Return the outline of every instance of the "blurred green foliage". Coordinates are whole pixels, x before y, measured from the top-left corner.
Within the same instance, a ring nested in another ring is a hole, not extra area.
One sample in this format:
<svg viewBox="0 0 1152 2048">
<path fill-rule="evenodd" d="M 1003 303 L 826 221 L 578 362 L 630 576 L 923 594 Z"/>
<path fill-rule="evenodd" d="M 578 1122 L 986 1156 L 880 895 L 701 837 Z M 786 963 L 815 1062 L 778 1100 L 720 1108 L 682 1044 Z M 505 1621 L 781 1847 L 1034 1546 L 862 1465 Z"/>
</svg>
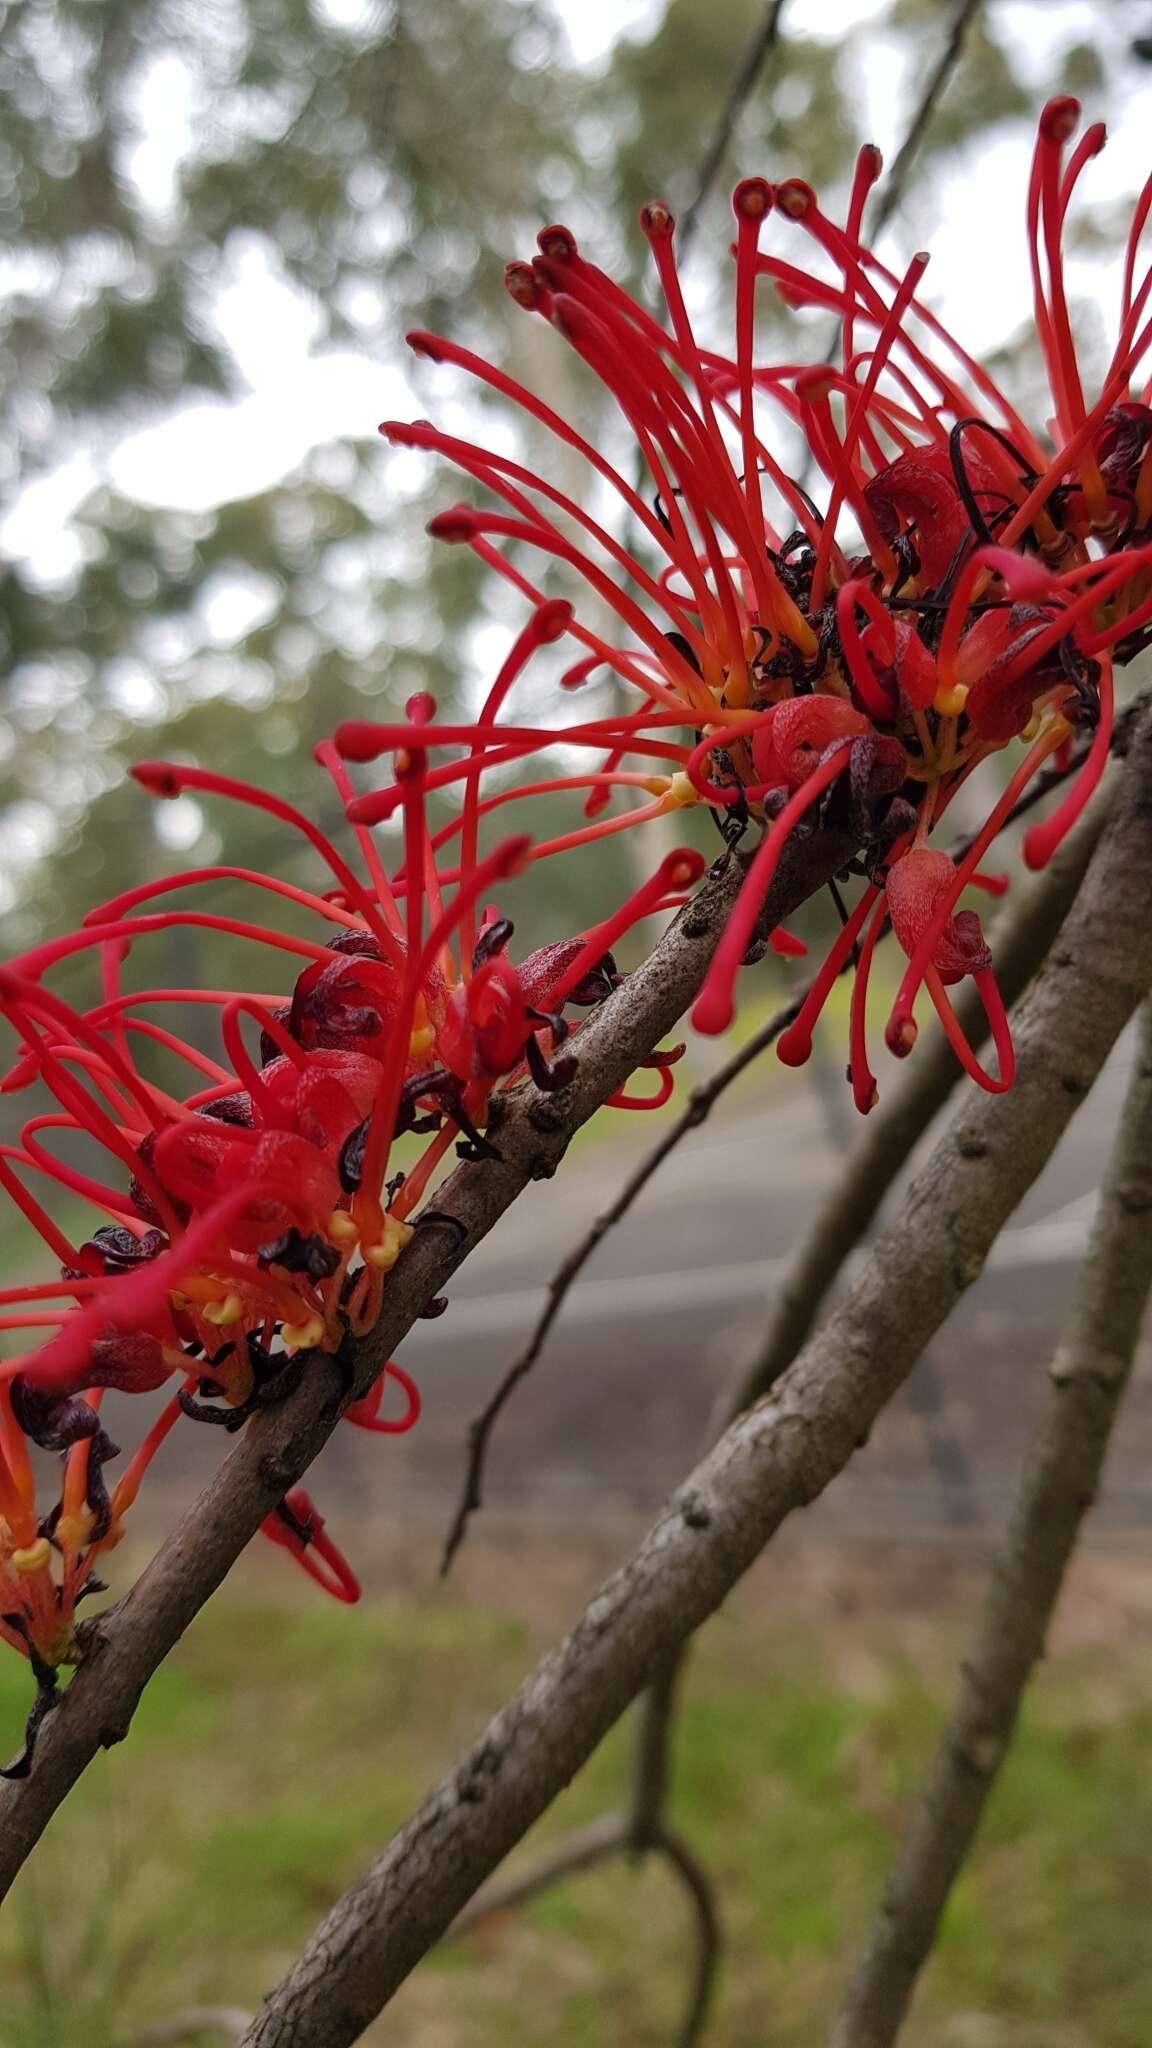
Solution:
<svg viewBox="0 0 1152 2048">
<path fill-rule="evenodd" d="M 148 1689 L 128 1743 L 90 1769 L 8 1902 L 0 1935 L 0 2035 L 7 2048 L 122 2048 L 142 2026 L 193 2005 L 254 2006 L 321 1915 L 530 1664 L 541 1626 L 518 1613 L 501 1564 L 502 1605 L 488 1608 L 430 1594 L 371 1601 L 353 1617 L 285 1584 L 260 1554 L 207 1612 Z M 727 1941 L 711 2036 L 726 2048 L 762 2048 L 767 2036 L 796 2048 L 818 2048 L 878 1894 L 901 1813 L 932 1750 L 958 1646 L 956 1628 L 924 1613 L 939 1597 L 939 1573 L 926 1568 L 918 1597 L 868 1592 L 859 1615 L 776 1589 L 771 1612 L 750 1592 L 705 1630 L 679 1714 L 674 1817 L 719 1884 Z M 1089 1638 L 1046 1665 L 906 2030 L 912 2048 L 1145 2048 L 1152 1983 L 1144 1887 L 1152 1741 L 1147 1644 L 1127 1620 L 1123 1584 L 1101 1601 L 1099 1571 Z M 430 1957 L 364 2039 L 397 2048 L 488 2048 L 507 2041 L 570 2048 L 659 2048 L 674 2037 L 687 1963 L 685 1906 L 664 1870 L 617 1861 L 570 1881 Z M 629 1731 L 620 1728 L 541 1826 L 535 1848 L 619 1803 L 628 1781 Z M 533 1549 L 531 1614 L 570 1596 L 570 1562 Z M 24 1707 L 14 1658 L 0 1667 L 0 1705 L 12 1729 Z"/>
</svg>

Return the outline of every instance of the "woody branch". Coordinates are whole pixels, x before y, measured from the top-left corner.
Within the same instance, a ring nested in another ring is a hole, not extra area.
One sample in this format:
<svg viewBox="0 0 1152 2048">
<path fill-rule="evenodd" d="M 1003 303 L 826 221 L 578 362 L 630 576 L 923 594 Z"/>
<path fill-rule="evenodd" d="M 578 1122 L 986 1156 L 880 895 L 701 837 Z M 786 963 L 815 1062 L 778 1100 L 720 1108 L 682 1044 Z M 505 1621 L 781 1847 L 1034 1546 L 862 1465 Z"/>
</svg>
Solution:
<svg viewBox="0 0 1152 2048">
<path fill-rule="evenodd" d="M 722 1393 L 708 1427 L 705 1449 L 791 1365 L 844 1263 L 872 1226 L 892 1184 L 959 1081 L 959 1071 L 943 1036 L 929 1041 L 882 1109 L 870 1119 L 845 1170 L 801 1245 L 778 1291 L 765 1336 Z M 673 1655 L 639 1702 L 631 1800 L 627 1814 L 611 1813 L 566 1837 L 529 1869 L 489 1883 L 448 1932 L 458 1936 L 488 1914 L 511 1910 L 556 1883 L 624 1853 L 642 1854 L 653 1845 L 665 1819 L 669 1789 L 668 1749 L 685 1645 Z M 466 1489 L 446 1548 L 446 1564 L 462 1536 L 469 1508 L 479 1504 L 479 1479 L 488 1430 L 521 1377 L 535 1364 L 577 1272 L 683 1138 L 704 1120 L 720 1095 L 795 1017 L 799 997 L 781 1008 L 716 1074 L 693 1090 L 684 1109 L 642 1161 L 549 1283 L 549 1300 L 524 1351 L 505 1375 L 472 1433 Z M 1104 823 L 1113 792 L 1106 788 L 1046 871 L 1015 899 L 993 933 L 1005 1003 L 1014 1004 L 1036 974 L 1073 901 Z M 966 993 L 957 1008 L 973 1046 L 980 1046 L 988 1026 L 979 1002 Z"/>
<path fill-rule="evenodd" d="M 721 1394 L 709 1424 L 708 1443 L 772 1387 L 797 1356 L 846 1262 L 875 1224 L 880 1208 L 914 1151 L 954 1091 L 960 1077 L 943 1035 L 928 1043 L 885 1105 L 872 1117 L 774 1295 L 773 1308 L 762 1339 Z M 1104 823 L 1112 793 L 1106 789 L 1044 873 L 1026 889 L 998 923 L 995 935 L 1000 983 L 1006 1004 L 1014 1005 L 1032 982 L 1072 905 Z M 636 1833 L 642 1841 L 644 1815 L 659 1817 L 667 1784 L 667 1748 L 674 1716 L 675 1692 L 683 1660 L 681 1651 L 659 1676 L 642 1701 L 636 1747 Z M 964 994 L 957 1008 L 973 1045 L 981 1045 L 988 1024 L 973 994 Z M 643 1796 L 645 1783 L 659 1787 L 659 1799 Z"/>
<path fill-rule="evenodd" d="M 1038 1660 L 1085 1517 L 1094 1500 L 1114 1424 L 1129 1379 L 1152 1284 L 1152 1005 L 1144 1005 L 1141 1040 L 1066 1337 L 1052 1365 L 1046 1407 L 1025 1469 L 1009 1529 L 997 1556 L 976 1637 L 962 1665 L 957 1697 L 914 1809 L 875 1926 L 849 1986 L 832 2039 L 833 2048 L 890 2048 L 901 2027 L 921 1969 L 931 1950 L 949 1892 L 972 1845 L 989 1795 L 1010 1746 L 1025 1686 Z"/>
<path fill-rule="evenodd" d="M 672 1499 L 641 1545 L 595 1596 L 569 1636 L 552 1650 L 319 1927 L 244 2039 L 247 2048 L 342 2048 L 354 2041 L 491 1873 L 579 1768 L 632 1698 L 725 1597 L 791 1510 L 812 1501 L 846 1464 L 964 1290 L 977 1278 L 999 1231 L 1039 1174 L 1152 979 L 1152 942 L 1143 881 L 1152 852 L 1152 720 L 1145 717 L 1135 737 L 1115 805 L 1077 903 L 1019 1013 L 1019 1085 L 1000 1100 L 966 1098 L 847 1299 L 766 1397 L 735 1423 Z"/>
</svg>

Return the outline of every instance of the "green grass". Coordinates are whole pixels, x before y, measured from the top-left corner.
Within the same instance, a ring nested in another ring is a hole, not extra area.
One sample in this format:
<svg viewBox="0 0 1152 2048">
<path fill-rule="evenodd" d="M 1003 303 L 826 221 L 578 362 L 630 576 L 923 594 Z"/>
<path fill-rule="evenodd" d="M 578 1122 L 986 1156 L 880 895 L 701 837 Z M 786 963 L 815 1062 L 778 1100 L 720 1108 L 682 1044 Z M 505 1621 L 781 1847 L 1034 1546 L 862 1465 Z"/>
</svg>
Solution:
<svg viewBox="0 0 1152 2048">
<path fill-rule="evenodd" d="M 147 2021 L 194 2003 L 254 2005 L 317 1918 L 532 1659 L 538 1631 L 520 1619 L 445 1602 L 372 1602 L 350 1616 L 301 1597 L 254 1599 L 255 1575 L 206 1614 L 146 1696 L 130 1741 L 89 1772 L 17 1888 L 0 1925 L 0 2040 L 9 2048 L 110 2048 Z M 738 1602 L 709 1629 L 686 1686 L 677 1742 L 676 1822 L 713 1868 L 723 1899 L 728 1949 L 712 2037 L 718 2048 L 816 2048 L 887 1864 L 903 1805 L 930 1750 L 954 1646 L 944 1625 L 849 1620 L 825 1633 L 796 1615 L 772 1620 Z M 1126 1644 L 1063 1656 L 1046 1668 L 907 2035 L 909 2048 L 1148 2048 L 1152 1951 L 1147 1939 L 1148 1843 L 1152 1835 L 1152 1657 Z M 616 1864 L 584 1875 L 428 1961 L 368 2039 L 402 2048 L 659 2048 L 669 2040 L 685 1963 L 685 1908 L 664 1872 Z M 626 1731 L 618 1731 L 541 1828 L 541 1840 L 619 1800 L 627 1771 Z M 24 1705 L 23 1673 L 12 1657 L 0 1665 L 0 1718 L 10 1744 Z"/>
</svg>

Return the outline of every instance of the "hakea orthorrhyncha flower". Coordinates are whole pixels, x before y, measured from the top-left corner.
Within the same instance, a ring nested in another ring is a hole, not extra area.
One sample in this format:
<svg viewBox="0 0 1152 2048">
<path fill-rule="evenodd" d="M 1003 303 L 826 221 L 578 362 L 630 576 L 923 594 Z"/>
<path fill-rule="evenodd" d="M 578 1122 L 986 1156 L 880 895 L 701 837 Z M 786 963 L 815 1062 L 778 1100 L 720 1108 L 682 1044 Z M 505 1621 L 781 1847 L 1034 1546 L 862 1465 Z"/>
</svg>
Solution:
<svg viewBox="0 0 1152 2048">
<path fill-rule="evenodd" d="M 327 867 L 331 886 L 322 893 L 239 867 L 202 867 L 143 884 L 92 911 L 82 931 L 41 945 L 0 969 L 0 1009 L 21 1043 L 0 1091 L 14 1094 L 36 1081 L 56 1103 L 27 1118 L 16 1144 L 0 1146 L 0 1183 L 60 1267 L 60 1279 L 4 1290 L 0 1330 L 50 1332 L 42 1344 L 0 1363 L 0 1636 L 29 1655 L 40 1685 L 32 1731 L 73 1648 L 74 1611 L 102 1555 L 116 1544 L 149 1462 L 181 1415 L 233 1429 L 295 1385 L 313 1350 L 337 1355 L 375 1324 L 390 1269 L 422 1220 L 416 1213 L 445 1154 L 499 1155 L 483 1133 L 493 1096 L 527 1072 L 545 1089 L 571 1078 L 570 1012 L 598 1003 L 619 981 L 610 947 L 638 919 L 681 900 L 704 866 L 698 854 L 676 852 L 611 919 L 512 963 L 512 927 L 485 899 L 543 849 L 517 834 L 478 855 L 482 750 L 477 743 L 450 874 L 425 821 L 434 705 L 412 699 L 390 788 L 404 816 L 403 862 L 391 877 L 368 830 L 357 825 L 362 875 L 306 816 L 262 790 L 206 770 L 157 762 L 136 767 L 136 780 L 160 798 L 191 790 L 255 806 L 304 838 Z M 153 934 L 191 925 L 273 949 L 293 970 L 283 995 L 123 985 L 124 959 Z M 342 1600 L 356 1597 L 356 1583 L 306 1496 L 291 1496 L 264 1527 Z M 174 891 L 211 890 L 225 878 L 288 901 L 315 917 L 314 937 L 164 901 Z M 174 1378 L 181 1382 L 110 1492 L 104 1469 L 117 1454 L 99 1421 L 103 1390 L 152 1394 Z M 394 1364 L 345 1419 L 378 1434 L 407 1430 L 420 1413 L 417 1388 Z M 100 1000 L 79 1011 L 49 987 L 52 968 L 87 952 L 100 966 Z M 188 1003 L 218 1012 L 222 1058 L 212 1057 L 154 1015 Z M 33 1190 L 43 1182 L 95 1209 L 100 1221 L 81 1243 L 64 1231 Z M 28 1442 L 64 1454 L 62 1493 L 46 1517 L 38 1509 Z M 509 658 L 513 671 L 568 621 L 567 606 L 540 608 Z M 316 751 L 346 804 L 358 808 L 341 757 L 326 743 Z M 614 1099 L 641 1107 L 666 1099 L 676 1048 L 649 1062 L 661 1070 L 655 1095 Z M 72 1162 L 78 1134 L 104 1154 L 104 1179 Z M 395 1144 L 408 1132 L 428 1137 L 415 1163 L 395 1171 Z M 150 1070 L 157 1053 L 175 1062 L 176 1082 L 159 1083 Z M 384 1396 L 396 1385 L 405 1398 L 398 1416 Z M 431 1210 L 430 1227 L 453 1226 Z"/>
<path fill-rule="evenodd" d="M 851 1077 L 861 1110 L 874 1102 L 864 1018 L 868 964 L 883 921 L 890 920 L 909 961 L 885 1034 L 896 1055 L 912 1049 L 916 994 L 925 987 L 965 1068 L 990 1089 L 1011 1084 L 1011 1043 L 975 913 L 959 906 L 968 885 L 999 886 L 978 864 L 1026 784 L 1081 731 L 1092 735 L 1076 779 L 1052 815 L 1024 835 L 1025 861 L 1043 866 L 1082 808 L 1107 761 L 1113 713 L 1112 661 L 1131 658 L 1152 630 L 1152 406 L 1135 379 L 1152 339 L 1152 269 L 1138 278 L 1138 242 L 1152 203 L 1151 180 L 1133 211 L 1114 349 L 1099 386 L 1087 393 L 1069 317 L 1061 257 L 1065 220 L 1077 183 L 1106 138 L 1097 124 L 1072 148 L 1079 106 L 1060 98 L 1041 115 L 1026 208 L 1038 334 L 1051 385 L 1052 421 L 1035 432 L 921 300 L 922 254 L 898 277 L 862 241 L 864 205 L 882 166 L 874 148 L 861 151 L 844 225 L 832 221 L 804 182 L 747 179 L 735 189 L 735 351 L 718 355 L 699 341 L 681 295 L 670 210 L 653 202 L 640 215 L 665 299 L 657 318 L 593 264 L 560 225 L 540 234 L 538 256 L 506 270 L 512 299 L 553 326 L 608 389 L 637 443 L 656 495 L 651 503 L 601 447 L 530 391 L 465 348 L 425 332 L 408 337 L 421 356 L 457 367 L 507 399 L 588 466 L 590 490 L 575 499 L 519 462 L 422 423 L 384 425 L 392 443 L 443 453 L 499 503 L 456 507 L 431 521 L 433 535 L 463 545 L 538 605 L 532 556 L 578 575 L 616 625 L 604 631 L 574 616 L 567 630 L 581 652 L 562 680 L 575 689 L 600 667 L 636 688 L 638 711 L 566 728 L 562 737 L 590 753 L 588 817 L 602 810 L 613 787 L 633 787 L 633 807 L 571 832 L 572 845 L 699 802 L 722 814 L 731 840 L 752 821 L 765 827 L 693 1018 L 708 1033 L 731 1021 L 735 983 L 785 839 L 822 817 L 855 833 L 865 888 L 797 1025 L 779 1041 L 784 1060 L 806 1058 L 819 1005 L 858 944 Z M 766 278 L 789 305 L 834 312 L 843 330 L 839 360 L 816 369 L 756 360 L 755 295 Z M 926 844 L 957 790 L 985 759 L 1022 737 L 1029 748 L 969 854 L 955 866 Z M 800 432 L 827 485 L 821 512 L 775 457 L 761 410 L 771 404 Z M 999 1076 L 981 1068 L 958 1027 L 946 988 L 974 974 L 994 1030 Z M 514 759 L 558 737 L 497 724 L 481 721 L 487 759 Z M 589 506 L 614 498 L 640 540 L 634 552 Z M 780 223 L 781 255 L 761 247 L 770 220 Z M 796 257 L 800 236 L 818 257 L 812 268 Z M 359 729 L 337 739 L 355 753 Z"/>
</svg>

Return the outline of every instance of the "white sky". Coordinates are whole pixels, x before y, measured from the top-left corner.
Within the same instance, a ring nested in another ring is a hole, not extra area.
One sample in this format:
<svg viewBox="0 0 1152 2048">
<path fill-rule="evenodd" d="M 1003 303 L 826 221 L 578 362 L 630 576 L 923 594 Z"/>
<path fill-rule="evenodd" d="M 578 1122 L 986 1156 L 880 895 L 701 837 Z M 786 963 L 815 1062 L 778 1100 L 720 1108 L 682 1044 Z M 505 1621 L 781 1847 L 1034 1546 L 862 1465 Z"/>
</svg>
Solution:
<svg viewBox="0 0 1152 2048">
<path fill-rule="evenodd" d="M 424 411 L 417 383 L 410 383 L 403 350 L 391 361 L 319 347 L 315 311 L 279 279 L 265 249 L 254 243 L 240 249 L 214 314 L 247 394 L 230 403 L 197 402 L 105 449 L 80 452 L 24 493 L 0 527 L 0 551 L 28 561 L 46 583 L 64 578 L 76 564 L 78 545 L 67 522 L 94 485 L 104 480 L 140 504 L 202 510 L 267 488 L 295 468 L 312 447 L 343 437 L 372 438 L 381 417 Z M 1022 222 L 1030 142 L 1025 126 L 990 141 L 933 189 L 939 207 L 925 294 L 961 339 L 979 355 L 1003 341 L 1028 317 L 1031 301 Z M 1113 18 L 1092 0 L 995 0 L 995 19 L 1014 44 L 1021 71 L 1043 100 L 1059 50 L 1080 39 L 1094 41 L 1117 82 L 1101 112 L 1109 118 L 1110 145 L 1084 179 L 1089 199 L 1108 199 L 1136 189 L 1148 170 L 1149 75 L 1125 56 L 1131 16 Z M 176 59 L 157 63 L 141 95 L 142 138 L 132 168 L 152 203 L 163 209 L 180 159 L 191 143 L 192 115 L 185 75 Z M 648 32 L 658 17 L 661 0 L 559 0 L 577 60 L 597 69 L 610 61 L 613 44 L 622 34 Z M 863 58 L 861 84 L 874 139 L 890 156 L 907 115 L 900 69 L 915 60 L 878 32 Z M 790 0 L 787 32 L 833 38 L 881 13 L 883 0 Z M 1118 266 L 1072 266 L 1071 285 L 1108 299 Z M 781 166 L 731 164 L 732 177 L 757 168 L 779 174 Z M 358 0 L 326 0 L 347 12 Z M 907 260 L 898 235 L 891 249 Z"/>
</svg>

